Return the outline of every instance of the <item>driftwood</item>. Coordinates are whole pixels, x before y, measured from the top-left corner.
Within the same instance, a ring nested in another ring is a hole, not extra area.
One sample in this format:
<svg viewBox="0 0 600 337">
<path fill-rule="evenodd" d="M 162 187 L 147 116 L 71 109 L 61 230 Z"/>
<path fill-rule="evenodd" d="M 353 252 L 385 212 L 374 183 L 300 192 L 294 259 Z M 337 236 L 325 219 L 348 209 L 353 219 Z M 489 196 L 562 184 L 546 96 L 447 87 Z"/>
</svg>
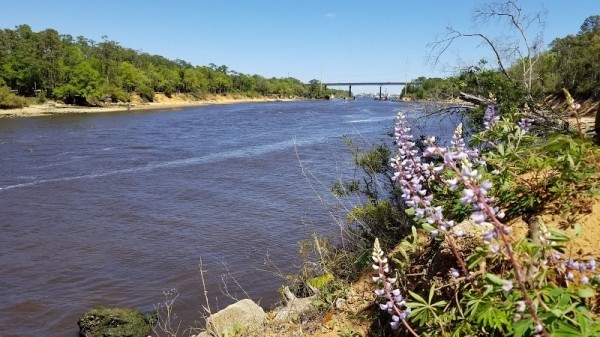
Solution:
<svg viewBox="0 0 600 337">
<path fill-rule="evenodd" d="M 496 103 L 492 100 L 473 95 L 462 92 L 460 92 L 460 99 L 474 104 L 487 106 L 487 105 Z"/>
</svg>

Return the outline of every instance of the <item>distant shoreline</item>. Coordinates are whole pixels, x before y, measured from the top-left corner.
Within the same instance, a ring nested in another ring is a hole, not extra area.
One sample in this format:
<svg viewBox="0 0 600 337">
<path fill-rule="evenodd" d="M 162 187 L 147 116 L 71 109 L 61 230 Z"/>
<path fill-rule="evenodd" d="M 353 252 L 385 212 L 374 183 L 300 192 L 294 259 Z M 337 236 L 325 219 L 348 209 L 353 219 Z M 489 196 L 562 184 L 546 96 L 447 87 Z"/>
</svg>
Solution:
<svg viewBox="0 0 600 337">
<path fill-rule="evenodd" d="M 158 102 L 138 103 L 121 103 L 113 104 L 101 107 L 92 107 L 69 105 L 52 102 L 31 105 L 27 107 L 15 109 L 0 110 L 0 118 L 17 118 L 32 117 L 53 116 L 71 114 L 87 114 L 100 113 L 119 112 L 170 109 L 180 109 L 190 107 L 209 105 L 268 102 L 289 101 L 296 101 L 300 99 L 253 98 L 237 98 L 225 96 L 219 96 L 211 99 L 203 100 L 193 100 L 171 99 L 162 98 Z"/>
</svg>

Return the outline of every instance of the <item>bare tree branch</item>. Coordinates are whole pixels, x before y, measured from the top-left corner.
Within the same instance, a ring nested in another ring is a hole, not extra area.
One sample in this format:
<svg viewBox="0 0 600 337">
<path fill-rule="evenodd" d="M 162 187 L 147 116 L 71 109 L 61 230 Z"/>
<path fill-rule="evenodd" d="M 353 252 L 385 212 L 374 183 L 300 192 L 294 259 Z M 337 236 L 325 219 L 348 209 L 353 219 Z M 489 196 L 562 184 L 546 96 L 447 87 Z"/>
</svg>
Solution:
<svg viewBox="0 0 600 337">
<path fill-rule="evenodd" d="M 541 10 L 532 15 L 525 14 L 517 0 L 505 0 L 501 2 L 493 2 L 482 5 L 474 11 L 473 19 L 479 27 L 494 22 L 505 22 L 513 33 L 513 37 L 494 38 L 492 35 L 482 32 L 465 33 L 450 26 L 446 28 L 447 32 L 445 37 L 429 44 L 431 50 L 429 59 L 436 66 L 439 62 L 441 57 L 456 40 L 467 37 L 474 37 L 479 39 L 483 45 L 487 45 L 495 56 L 499 71 L 508 78 L 513 80 L 509 68 L 515 59 L 520 63 L 516 64 L 520 69 L 520 80 L 530 97 L 534 75 L 534 66 L 540 55 L 542 43 L 541 32 L 532 40 L 528 35 L 528 30 L 535 24 L 539 25 L 541 31 L 544 25 L 546 10 Z"/>
<path fill-rule="evenodd" d="M 496 57 L 497 61 L 499 67 L 501 72 L 509 78 L 510 77 L 503 63 L 501 54 L 496 45 L 492 40 L 485 35 L 481 33 L 463 33 L 454 29 L 451 27 L 446 27 L 449 33 L 445 39 L 434 42 L 430 45 L 434 51 L 440 48 L 442 49 L 437 52 L 434 52 L 435 56 L 434 65 L 437 65 L 441 56 L 450 46 L 455 40 L 460 38 L 467 37 L 478 37 L 482 39 L 493 51 Z"/>
</svg>

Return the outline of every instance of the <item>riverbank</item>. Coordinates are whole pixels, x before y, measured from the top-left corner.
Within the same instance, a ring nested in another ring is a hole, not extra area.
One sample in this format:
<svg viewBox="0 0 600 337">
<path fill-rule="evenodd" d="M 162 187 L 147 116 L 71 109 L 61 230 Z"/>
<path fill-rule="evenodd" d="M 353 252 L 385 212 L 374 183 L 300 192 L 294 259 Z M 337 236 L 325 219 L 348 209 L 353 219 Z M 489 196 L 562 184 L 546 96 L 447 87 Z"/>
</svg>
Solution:
<svg viewBox="0 0 600 337">
<path fill-rule="evenodd" d="M 64 104 L 60 102 L 51 101 L 41 104 L 36 104 L 26 107 L 18 109 L 14 109 L 0 110 L 0 118 L 10 118 L 31 117 L 50 116 L 68 114 L 86 114 L 116 112 L 148 110 L 169 109 L 177 110 L 188 107 L 208 105 L 268 102 L 283 101 L 295 101 L 300 99 L 259 97 L 261 98 L 253 98 L 231 95 L 213 95 L 201 100 L 194 99 L 187 95 L 180 94 L 176 94 L 169 97 L 163 94 L 156 94 L 154 102 L 143 102 L 135 97 L 128 103 L 111 103 L 101 107 L 89 107 Z"/>
</svg>

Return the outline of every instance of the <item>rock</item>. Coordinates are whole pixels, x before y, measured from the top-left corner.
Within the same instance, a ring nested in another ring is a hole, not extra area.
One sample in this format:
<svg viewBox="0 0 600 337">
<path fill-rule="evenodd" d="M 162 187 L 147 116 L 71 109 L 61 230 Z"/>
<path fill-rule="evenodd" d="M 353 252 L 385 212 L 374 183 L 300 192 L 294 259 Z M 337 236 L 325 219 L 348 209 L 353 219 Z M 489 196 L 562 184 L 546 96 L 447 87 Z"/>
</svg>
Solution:
<svg viewBox="0 0 600 337">
<path fill-rule="evenodd" d="M 483 236 L 482 236 L 484 232 L 493 228 L 493 224 L 485 222 L 478 224 L 469 219 L 462 222 L 458 224 L 451 229 L 452 233 L 456 234 L 461 231 L 462 235 L 456 239 L 457 243 L 461 249 L 461 251 L 470 251 L 479 246 L 483 245 Z"/>
<path fill-rule="evenodd" d="M 206 331 L 198 336 L 232 336 L 241 331 L 253 331 L 262 327 L 266 320 L 266 314 L 263 309 L 250 299 L 245 299 L 231 305 L 209 317 L 206 322 Z"/>
<path fill-rule="evenodd" d="M 102 337 L 106 336 L 117 337 L 146 337 L 151 333 L 152 327 L 156 320 L 156 315 L 143 314 L 135 308 L 119 308 L 97 307 L 85 313 L 79 318 L 78 325 L 80 329 L 80 336 L 87 337 Z"/>
<path fill-rule="evenodd" d="M 312 304 L 316 297 L 312 296 L 304 298 L 298 298 L 291 292 L 287 286 L 284 289 L 284 295 L 287 301 L 285 306 L 276 308 L 273 312 L 275 313 L 274 321 L 279 322 L 288 322 L 296 320 L 306 313 L 314 309 Z M 317 290 L 311 287 L 309 287 L 315 294 Z"/>
<path fill-rule="evenodd" d="M 456 245 L 457 253 L 461 255 L 465 258 L 471 254 L 478 247 L 482 246 L 484 243 L 482 234 L 489 229 L 494 228 L 492 224 L 485 222 L 478 225 L 471 220 L 466 220 L 453 227 L 447 235 L 451 235 Z M 457 262 L 448 240 L 443 240 L 436 249 L 434 241 L 431 241 L 435 252 L 429 258 L 425 266 L 426 279 L 431 279 L 435 276 L 442 277 L 446 277 L 449 273 L 451 268 L 458 268 Z"/>
</svg>

